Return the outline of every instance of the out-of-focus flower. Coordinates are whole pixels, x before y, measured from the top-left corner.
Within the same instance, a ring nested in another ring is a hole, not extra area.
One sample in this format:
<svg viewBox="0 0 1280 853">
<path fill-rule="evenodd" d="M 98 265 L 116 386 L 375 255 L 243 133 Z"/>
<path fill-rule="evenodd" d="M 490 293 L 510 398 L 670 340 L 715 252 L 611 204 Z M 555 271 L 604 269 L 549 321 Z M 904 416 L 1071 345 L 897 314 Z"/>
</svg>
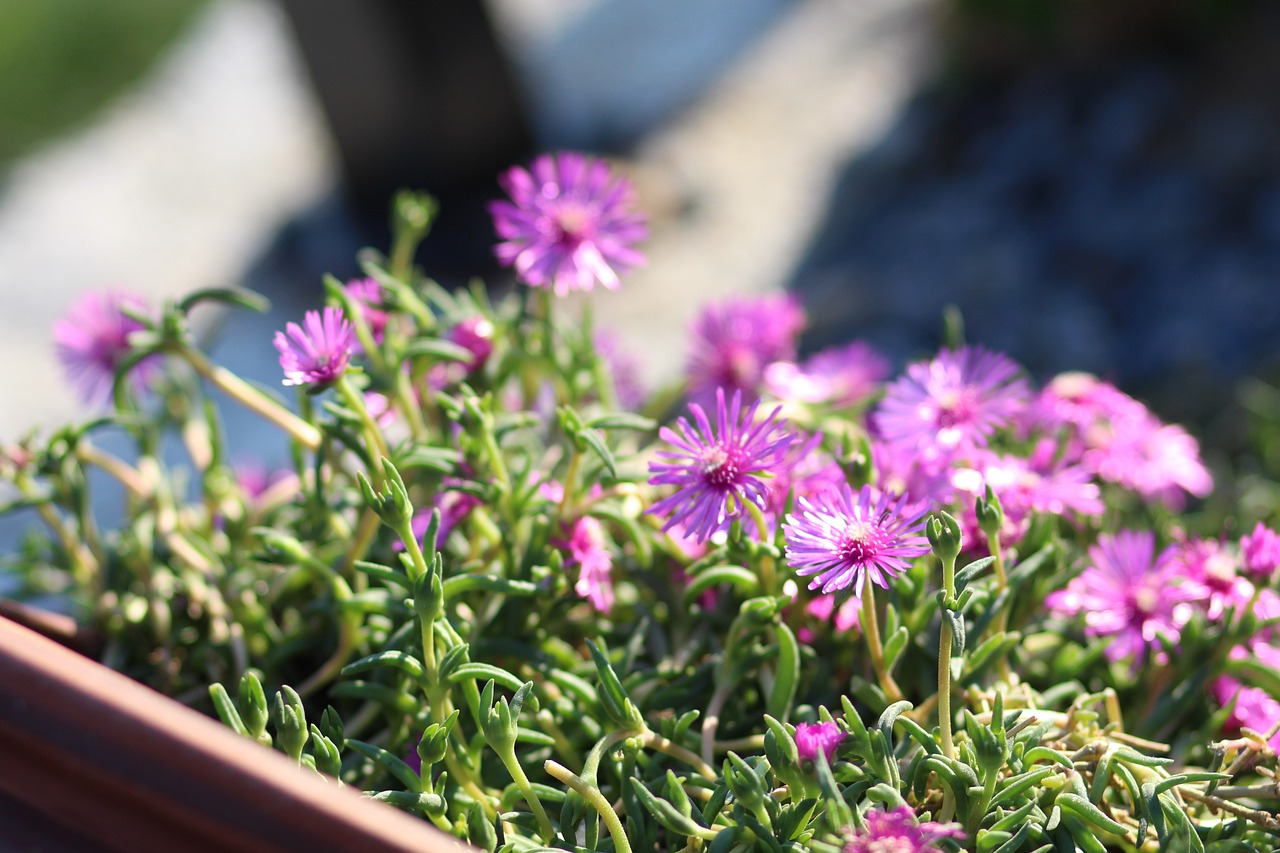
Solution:
<svg viewBox="0 0 1280 853">
<path fill-rule="evenodd" d="M 1240 553 L 1245 572 L 1257 582 L 1262 583 L 1269 579 L 1280 565 L 1280 535 L 1258 522 L 1253 531 L 1240 539 Z"/>
<path fill-rule="evenodd" d="M 837 490 L 847 482 L 845 474 L 833 457 L 821 448 L 822 437 L 819 433 L 806 438 L 798 432 L 783 461 L 774 474 L 766 483 L 767 488 L 765 509 L 766 515 L 774 526 L 781 521 L 789 498 L 814 497 L 824 492 Z"/>
<path fill-rule="evenodd" d="M 1029 403 L 1029 389 L 1016 364 L 1000 354 L 978 347 L 964 347 L 957 350 L 943 350 L 933 360 L 909 365 L 905 375 L 890 384 L 873 417 L 877 434 L 887 442 L 902 445 L 926 456 L 948 459 L 960 452 L 985 445 L 997 429 L 1011 425 Z"/>
<path fill-rule="evenodd" d="M 574 152 L 537 156 L 529 170 L 516 166 L 498 178 L 511 200 L 494 201 L 488 206 L 501 241 L 494 249 L 501 264 L 513 267 L 521 281 L 531 286 L 552 289 L 559 296 L 592 289 L 597 283 L 611 290 L 620 287 L 618 273 L 643 263 L 645 257 L 633 246 L 648 235 L 644 216 L 633 211 L 635 194 L 629 181 L 615 176 L 606 163 Z"/>
<path fill-rule="evenodd" d="M 1089 438 L 1090 448 L 1084 452 L 1083 464 L 1103 479 L 1133 490 L 1145 498 L 1161 500 L 1175 509 L 1182 505 L 1185 492 L 1200 497 L 1207 495 L 1213 488 L 1212 478 L 1200 459 L 1198 443 L 1180 426 L 1163 424 L 1147 411 L 1143 416 L 1128 417 L 1113 421 L 1104 438 Z"/>
<path fill-rule="evenodd" d="M 714 428 L 699 404 L 690 404 L 697 429 L 682 417 L 677 421 L 678 432 L 664 426 L 659 433 L 676 451 L 659 451 L 658 456 L 667 461 L 650 462 L 651 485 L 676 485 L 676 492 L 654 504 L 647 512 L 668 517 L 663 531 L 682 524 L 687 535 L 702 543 L 742 515 L 748 502 L 764 510 L 768 491 L 762 477 L 774 474 L 782 464 L 793 436 L 777 418 L 777 408 L 762 420 L 757 420 L 758 401 L 742 411 L 742 394 L 736 393 L 727 407 L 723 390 L 716 395 L 717 422 Z"/>
<path fill-rule="evenodd" d="M 844 853 L 921 853 L 937 849 L 937 842 L 947 838 L 963 840 L 966 836 L 957 825 L 929 821 L 917 822 L 915 813 L 908 805 L 891 810 L 870 809 L 863 817 L 865 826 L 862 830 L 852 830 L 852 836 L 844 848 Z"/>
<path fill-rule="evenodd" d="M 856 340 L 846 345 L 830 348 L 817 353 L 801 364 L 785 361 L 777 361 L 767 366 L 764 372 L 764 384 L 770 395 L 782 400 L 837 406 L 851 406 L 868 398 L 888 375 L 890 367 L 887 359 L 866 342 Z"/>
<path fill-rule="evenodd" d="M 344 373 L 349 364 L 355 338 L 354 326 L 346 320 L 341 310 L 330 305 L 321 312 L 306 311 L 303 326 L 290 322 L 284 332 L 277 331 L 273 344 L 280 353 L 279 360 L 285 375 L 283 385 L 310 385 L 322 387 L 333 382 Z"/>
<path fill-rule="evenodd" d="M 1219 705 L 1231 708 L 1223 727 L 1227 732 L 1234 735 L 1244 726 L 1266 736 L 1280 720 L 1280 702 L 1261 688 L 1245 685 L 1230 676 L 1220 676 L 1211 684 L 1211 690 Z M 1268 741 L 1273 750 L 1280 751 L 1280 732 L 1276 732 Z"/>
<path fill-rule="evenodd" d="M 642 408 L 647 398 L 647 393 L 638 362 L 632 354 L 624 350 L 615 336 L 604 331 L 597 331 L 594 338 L 596 350 L 604 362 L 613 381 L 615 395 L 620 409 L 635 411 Z"/>
<path fill-rule="evenodd" d="M 847 733 L 840 729 L 839 725 L 833 721 L 815 723 L 802 722 L 797 724 L 794 738 L 800 761 L 814 762 L 820 750 L 829 762 L 833 761 L 838 747 L 847 737 Z"/>
<path fill-rule="evenodd" d="M 428 383 L 433 389 L 439 390 L 462 381 L 468 376 L 484 367 L 492 353 L 494 329 L 493 324 L 485 317 L 468 317 L 451 326 L 445 334 L 445 340 L 470 352 L 470 358 L 466 361 L 449 361 L 434 365 L 429 372 Z"/>
<path fill-rule="evenodd" d="M 835 630 L 840 634 L 860 626 L 859 610 L 861 602 L 857 594 L 850 597 L 838 608 L 834 607 L 837 597 L 834 593 L 817 596 L 810 600 L 805 608 L 806 612 L 813 617 L 822 621 L 831 620 Z"/>
<path fill-rule="evenodd" d="M 375 341 L 379 342 L 383 340 L 389 315 L 384 308 L 383 292 L 380 284 L 372 278 L 350 280 L 344 287 L 346 294 L 360 312 Z"/>
<path fill-rule="evenodd" d="M 753 401 L 761 393 L 766 368 L 774 362 L 794 359 L 798 336 L 805 324 L 805 315 L 798 301 L 790 294 L 775 294 L 758 297 L 735 297 L 706 307 L 694 322 L 691 331 L 691 348 L 687 368 L 687 387 L 690 400 L 704 406 L 711 405 L 718 388 L 729 394 L 741 392 L 747 401 Z"/>
<path fill-rule="evenodd" d="M 1078 519 L 1100 517 L 1105 510 L 1099 487 L 1093 482 L 1091 473 L 1079 465 L 1065 464 L 1055 454 L 1056 442 L 1049 438 L 1039 442 L 1029 458 L 980 450 L 971 451 L 969 465 L 952 470 L 951 482 L 957 491 L 972 496 L 966 503 L 965 522 L 966 542 L 982 542 L 974 509 L 975 499 L 983 496 L 989 485 L 1000 500 L 1004 515 L 1001 537 L 1005 544 L 1017 544 L 1025 533 L 1032 513 L 1060 516 L 1073 516 Z"/>
<path fill-rule="evenodd" d="M 615 600 L 611 577 L 612 559 L 602 527 L 598 520 L 590 516 L 582 516 L 574 522 L 566 540 L 558 540 L 553 543 L 567 553 L 566 566 L 578 566 L 578 578 L 574 586 L 575 592 L 590 603 L 597 612 L 608 614 Z"/>
<path fill-rule="evenodd" d="M 116 292 L 98 293 L 87 293 L 77 299 L 54 325 L 53 334 L 57 356 L 69 380 L 85 403 L 96 406 L 106 405 L 111 399 L 116 371 L 129 352 L 128 338 L 133 333 L 144 329 L 144 325 L 123 312 L 125 306 L 136 313 L 148 310 L 145 301 L 134 295 Z M 158 368 L 159 359 L 150 355 L 132 368 L 129 380 L 135 390 L 143 390 L 150 384 Z"/>
<path fill-rule="evenodd" d="M 1132 659 L 1137 666 L 1149 652 L 1160 648 L 1162 638 L 1175 643 L 1192 613 L 1191 601 L 1197 596 L 1195 585 L 1180 583 L 1173 557 L 1175 550 L 1169 547 L 1156 556 L 1154 534 L 1149 531 L 1121 531 L 1114 535 L 1103 535 L 1089 551 L 1089 565 L 1063 589 L 1049 595 L 1045 605 L 1062 616 L 1073 617 L 1083 614 L 1086 636 L 1112 638 L 1105 655 L 1112 660 Z"/>
<path fill-rule="evenodd" d="M 862 592 L 864 576 L 869 575 L 873 583 L 888 589 L 888 581 L 907 570 L 914 559 L 931 551 L 923 530 L 924 507 L 907 503 L 905 499 L 864 485 L 856 496 L 846 483 L 840 489 L 822 494 L 811 500 L 801 497 L 797 503 L 798 514 L 789 515 L 784 526 L 787 563 L 802 577 L 817 575 L 808 586 L 826 593 L 851 587 L 855 592 Z"/>
<path fill-rule="evenodd" d="M 1189 590 L 1195 589 L 1197 603 L 1211 620 L 1220 620 L 1229 608 L 1238 610 L 1248 605 L 1253 598 L 1254 585 L 1237 573 L 1237 559 L 1223 544 L 1215 540 L 1192 538 L 1177 544 L 1172 558 L 1175 570 Z"/>
</svg>

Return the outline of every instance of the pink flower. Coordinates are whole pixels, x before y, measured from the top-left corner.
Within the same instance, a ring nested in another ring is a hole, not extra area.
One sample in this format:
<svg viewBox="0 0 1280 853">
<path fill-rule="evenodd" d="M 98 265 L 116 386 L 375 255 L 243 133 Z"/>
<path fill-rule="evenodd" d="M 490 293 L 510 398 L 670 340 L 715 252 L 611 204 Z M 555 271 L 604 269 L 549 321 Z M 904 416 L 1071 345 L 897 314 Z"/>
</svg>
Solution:
<svg viewBox="0 0 1280 853">
<path fill-rule="evenodd" d="M 355 340 L 354 327 L 337 307 L 328 306 L 322 312 L 306 311 L 303 328 L 292 322 L 287 324 L 285 332 L 277 331 L 273 343 L 280 354 L 279 360 L 285 375 L 283 385 L 311 385 L 321 388 L 333 382 L 344 373 L 349 363 Z"/>
<path fill-rule="evenodd" d="M 789 361 L 777 361 L 767 366 L 764 372 L 764 385 L 770 394 L 778 399 L 842 407 L 857 404 L 870 396 L 889 374 L 889 361 L 864 341 L 855 341 L 846 345 L 823 350 L 799 365 Z"/>
<path fill-rule="evenodd" d="M 355 307 L 359 310 L 375 341 L 379 342 L 383 340 L 389 315 L 384 309 L 385 304 L 381 285 L 374 278 L 364 278 L 350 281 L 343 288 Z"/>
<path fill-rule="evenodd" d="M 819 750 L 823 753 L 829 763 L 833 761 L 838 747 L 848 736 L 834 721 L 815 723 L 797 723 L 794 737 L 800 762 L 815 762 Z"/>
<path fill-rule="evenodd" d="M 943 350 L 933 361 L 910 364 L 905 375 L 889 385 L 872 421 L 878 434 L 887 442 L 903 445 L 930 458 L 950 459 L 960 452 L 985 445 L 996 430 L 1011 425 L 1028 405 L 1029 388 L 1019 374 L 1018 366 L 1003 356 L 980 347 L 965 347 L 955 351 Z"/>
<path fill-rule="evenodd" d="M 578 578 L 574 586 L 575 592 L 581 597 L 589 601 L 596 611 L 608 614 L 615 600 L 611 576 L 612 560 L 602 526 L 598 520 L 589 516 L 582 516 L 573 523 L 567 540 L 555 541 L 556 546 L 567 552 L 566 566 L 578 566 Z"/>
<path fill-rule="evenodd" d="M 677 422 L 678 433 L 664 426 L 659 432 L 662 439 L 675 446 L 676 451 L 659 451 L 657 455 L 667 461 L 649 462 L 650 483 L 654 485 L 673 485 L 679 488 L 674 494 L 655 503 L 647 512 L 670 517 L 663 530 L 683 525 L 687 534 L 702 543 L 742 515 L 748 502 L 764 510 L 768 490 L 762 476 L 771 475 L 780 468 L 793 436 L 777 418 L 777 408 L 761 421 L 756 420 L 758 401 L 742 412 L 742 394 L 735 393 L 731 405 L 727 407 L 722 389 L 716 396 L 717 423 L 714 429 L 700 405 L 690 404 L 697 426 L 695 430 L 683 416 Z"/>
<path fill-rule="evenodd" d="M 833 625 L 837 633 L 843 633 L 860 626 L 860 615 L 859 610 L 861 603 L 860 598 L 856 594 L 850 597 L 837 609 L 835 603 L 837 596 L 833 594 L 817 595 L 807 603 L 805 609 L 808 614 L 819 620 L 824 621 L 831 620 L 834 614 Z"/>
<path fill-rule="evenodd" d="M 1080 465 L 1065 464 L 1055 455 L 1056 443 L 1050 438 L 1038 443 L 1030 459 L 980 450 L 973 451 L 971 466 L 953 469 L 950 480 L 955 489 L 970 496 L 965 513 L 966 541 L 981 541 L 975 512 L 976 498 L 984 497 L 986 487 L 990 486 L 1000 500 L 1005 520 L 1001 536 L 1005 544 L 1015 544 L 1021 540 L 1033 514 L 1090 518 L 1101 517 L 1105 510 L 1099 487 L 1092 480 L 1092 475 Z"/>
<path fill-rule="evenodd" d="M 691 348 L 687 369 L 689 399 L 705 407 L 713 402 L 717 389 L 723 388 L 726 394 L 743 393 L 744 400 L 751 401 L 760 395 L 766 368 L 776 361 L 794 359 L 796 352 L 797 338 L 805 323 L 804 311 L 794 297 L 787 293 L 758 297 L 736 297 L 706 307 L 695 321 L 691 331 Z"/>
<path fill-rule="evenodd" d="M 1254 587 L 1249 581 L 1237 574 L 1235 556 L 1216 540 L 1194 538 L 1176 544 L 1172 560 L 1175 568 L 1188 590 L 1195 590 L 1197 601 L 1211 620 L 1220 620 L 1229 609 L 1239 610 L 1249 604 L 1253 597 Z"/>
<path fill-rule="evenodd" d="M 1247 727 L 1265 736 L 1280 722 L 1280 701 L 1261 688 L 1245 685 L 1230 676 L 1221 676 L 1212 683 L 1211 691 L 1219 705 L 1231 709 L 1224 723 L 1224 730 L 1232 735 L 1238 733 L 1242 727 Z M 1268 741 L 1273 750 L 1280 751 L 1280 732 L 1276 732 Z"/>
<path fill-rule="evenodd" d="M 513 267 L 521 281 L 533 287 L 552 289 L 559 296 L 590 290 L 598 283 L 609 290 L 620 287 L 618 273 L 643 263 L 645 258 L 633 245 L 648 235 L 643 215 L 633 212 L 634 193 L 630 182 L 614 176 L 606 163 L 577 153 L 537 156 L 529 170 L 515 166 L 498 178 L 511 200 L 490 202 L 489 209 L 500 241 L 494 251 L 501 264 Z"/>
<path fill-rule="evenodd" d="M 1149 499 L 1158 499 L 1175 509 L 1181 506 L 1185 492 L 1201 498 L 1211 492 L 1213 484 L 1211 476 L 1200 460 L 1197 442 L 1179 426 L 1163 424 L 1147 411 L 1143 416 L 1126 417 L 1112 422 L 1109 430 L 1102 437 L 1094 436 L 1087 440 L 1091 446 L 1083 456 L 1083 464 L 1104 480 L 1116 483 Z"/>
<path fill-rule="evenodd" d="M 1241 556 L 1246 573 L 1259 583 L 1267 582 L 1280 564 L 1280 535 L 1258 522 L 1253 531 L 1240 539 Z"/>
<path fill-rule="evenodd" d="M 131 334 L 145 328 L 142 323 L 126 315 L 122 309 L 128 308 L 135 312 L 146 312 L 147 306 L 141 298 L 130 294 L 110 292 L 84 294 L 75 301 L 52 329 L 57 355 L 69 380 L 85 403 L 95 406 L 106 405 L 111 399 L 116 372 L 130 352 L 128 339 Z M 134 390 L 143 390 L 151 383 L 158 369 L 159 359 L 150 355 L 133 367 L 129 380 Z"/>
<path fill-rule="evenodd" d="M 1104 534 L 1089 551 L 1089 565 L 1063 589 L 1049 595 L 1045 604 L 1059 615 L 1073 617 L 1083 614 L 1086 636 L 1112 638 L 1105 655 L 1112 660 L 1133 659 L 1135 666 L 1143 660 L 1147 652 L 1161 648 L 1161 638 L 1175 643 L 1192 613 L 1191 603 L 1198 590 L 1192 585 L 1180 585 L 1172 547 L 1156 555 L 1154 534 L 1149 531 L 1122 531 L 1112 536 Z"/>
<path fill-rule="evenodd" d="M 930 547 L 923 533 L 924 507 L 908 504 L 904 498 L 881 492 L 866 484 L 856 496 L 846 483 L 840 489 L 819 495 L 812 501 L 803 497 L 797 501 L 798 514 L 789 515 L 784 526 L 787 564 L 801 577 L 817 575 L 808 587 L 827 594 L 848 587 L 861 594 L 865 577 L 869 576 L 876 585 L 887 588 L 890 580 L 906 571 L 914 559 L 930 551 Z"/>
<path fill-rule="evenodd" d="M 445 340 L 470 352 L 470 358 L 465 361 L 452 361 L 436 364 L 431 368 L 428 378 L 428 384 L 434 389 L 439 390 L 463 381 L 471 374 L 483 368 L 492 354 L 494 329 L 493 324 L 485 317 L 468 317 L 451 326 L 444 336 Z"/>
<path fill-rule="evenodd" d="M 1072 372 L 1059 374 L 1042 391 L 1028 415 L 1037 424 L 1054 430 L 1063 426 L 1070 426 L 1081 435 L 1087 434 L 1095 425 L 1142 414 L 1146 411 L 1143 405 L 1111 385 L 1087 373 Z"/>
<path fill-rule="evenodd" d="M 865 829 L 853 831 L 853 836 L 844 846 L 844 853 L 924 853 L 929 850 L 937 849 L 937 842 L 947 838 L 964 840 L 966 836 L 957 825 L 929 821 L 917 822 L 915 812 L 909 806 L 901 806 L 892 810 L 871 809 L 864 814 Z"/>
</svg>

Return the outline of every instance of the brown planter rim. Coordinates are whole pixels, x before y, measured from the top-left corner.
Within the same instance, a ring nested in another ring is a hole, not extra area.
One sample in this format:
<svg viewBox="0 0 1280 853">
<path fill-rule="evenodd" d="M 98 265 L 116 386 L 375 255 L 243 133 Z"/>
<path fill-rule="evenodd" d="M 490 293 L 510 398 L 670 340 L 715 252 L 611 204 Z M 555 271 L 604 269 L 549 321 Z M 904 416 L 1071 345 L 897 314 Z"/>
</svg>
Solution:
<svg viewBox="0 0 1280 853">
<path fill-rule="evenodd" d="M 416 851 L 420 853 L 456 853 L 472 849 L 416 818 L 372 801 L 230 731 L 221 724 L 0 615 L 0 794 L 34 813 L 50 827 L 95 840 L 104 849 L 127 851 L 283 851 Z"/>
</svg>

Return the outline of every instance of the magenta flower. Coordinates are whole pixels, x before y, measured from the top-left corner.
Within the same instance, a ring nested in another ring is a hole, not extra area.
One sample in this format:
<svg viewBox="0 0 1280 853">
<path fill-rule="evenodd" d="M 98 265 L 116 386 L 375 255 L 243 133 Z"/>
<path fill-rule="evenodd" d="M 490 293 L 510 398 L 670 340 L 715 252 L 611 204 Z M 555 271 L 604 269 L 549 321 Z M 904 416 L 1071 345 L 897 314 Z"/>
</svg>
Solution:
<svg viewBox="0 0 1280 853">
<path fill-rule="evenodd" d="M 567 552 L 565 566 L 578 566 L 578 578 L 574 586 L 575 592 L 590 603 L 598 613 L 608 613 L 615 600 L 611 576 L 612 560 L 602 526 L 598 520 L 588 515 L 577 519 L 570 528 L 568 539 L 554 541 L 556 546 Z"/>
<path fill-rule="evenodd" d="M 929 821 L 917 822 L 915 813 L 908 805 L 891 810 L 870 809 L 864 816 L 865 828 L 854 831 L 853 836 L 844 846 L 844 853 L 923 853 L 937 848 L 937 842 L 947 838 L 964 840 L 966 836 L 957 825 Z"/>
<path fill-rule="evenodd" d="M 1219 705 L 1231 708 L 1224 723 L 1224 730 L 1233 735 L 1238 734 L 1242 727 L 1247 727 L 1265 736 L 1280 720 L 1280 702 L 1261 688 L 1245 685 L 1230 676 L 1219 676 L 1210 687 Z M 1280 751 L 1280 731 L 1270 737 L 1269 743 L 1273 750 Z"/>
<path fill-rule="evenodd" d="M 99 407 L 110 402 L 116 371 L 130 351 L 128 340 L 130 334 L 145 329 L 144 325 L 123 313 L 122 308 L 127 307 L 137 312 L 146 310 L 147 306 L 141 298 L 130 294 L 110 292 L 84 294 L 76 300 L 52 328 L 57 355 L 69 380 L 85 403 Z M 130 374 L 130 383 L 137 390 L 144 390 L 154 378 L 159 362 L 155 356 L 149 356 L 134 366 Z"/>
<path fill-rule="evenodd" d="M 783 461 L 767 483 L 765 515 L 774 526 L 781 521 L 787 506 L 787 501 L 805 497 L 812 498 L 824 492 L 837 490 L 848 481 L 843 471 L 832 456 L 821 448 L 822 434 L 817 434 L 804 438 L 803 433 L 798 432 Z"/>
<path fill-rule="evenodd" d="M 742 412 L 742 395 L 735 392 L 731 405 L 726 408 L 724 391 L 720 389 L 716 396 L 717 425 L 713 428 L 701 406 L 696 403 L 689 405 L 697 425 L 696 429 L 683 417 L 677 420 L 678 432 L 663 426 L 659 436 L 678 449 L 657 454 L 667 461 L 649 463 L 650 484 L 678 486 L 676 493 L 654 504 L 647 512 L 669 516 L 663 531 L 683 524 L 686 534 L 702 543 L 719 531 L 727 529 L 732 520 L 741 516 L 748 501 L 763 510 L 767 500 L 767 488 L 763 478 L 772 475 L 782 464 L 793 436 L 777 418 L 777 407 L 764 420 L 756 421 L 758 401 Z"/>
<path fill-rule="evenodd" d="M 1254 586 L 1245 578 L 1237 574 L 1237 558 L 1218 540 L 1194 538 L 1176 544 L 1173 556 L 1175 570 L 1188 590 L 1194 590 L 1196 602 L 1211 620 L 1220 620 L 1228 610 L 1239 610 L 1247 606 L 1253 598 Z"/>
<path fill-rule="evenodd" d="M 1240 551 L 1244 569 L 1249 576 L 1260 583 L 1268 580 L 1280 565 L 1280 535 L 1258 522 L 1253 531 L 1240 539 Z"/>
<path fill-rule="evenodd" d="M 513 267 L 521 280 L 529 286 L 552 289 L 559 296 L 592 289 L 596 283 L 613 290 L 619 287 L 618 273 L 643 263 L 645 257 L 632 246 L 648 235 L 643 215 L 633 212 L 634 192 L 629 181 L 614 176 L 606 162 L 567 152 L 536 157 L 529 170 L 515 166 L 498 179 L 512 200 L 491 202 L 489 207 L 500 242 L 494 251 L 501 264 Z"/>
<path fill-rule="evenodd" d="M 971 496 L 966 502 L 964 518 L 966 541 L 973 542 L 981 541 L 975 510 L 976 498 L 984 496 L 986 487 L 990 486 L 1000 500 L 1004 515 L 1004 524 L 1001 534 L 1003 543 L 1010 545 L 1020 542 L 1034 513 L 1078 518 L 1100 518 L 1105 510 L 1099 487 L 1093 482 L 1091 473 L 1078 464 L 1065 464 L 1056 454 L 1056 441 L 1044 439 L 1037 443 L 1030 458 L 995 453 L 987 450 L 975 450 L 970 454 L 971 466 L 953 469 L 950 482 L 957 491 Z"/>
<path fill-rule="evenodd" d="M 1179 426 L 1163 424 L 1143 408 L 1143 414 L 1113 421 L 1107 430 L 1100 430 L 1089 440 L 1090 448 L 1084 452 L 1083 463 L 1102 479 L 1128 488 L 1149 499 L 1157 499 L 1177 510 L 1183 502 L 1185 492 L 1201 498 L 1212 490 L 1212 478 L 1200 459 L 1197 441 Z"/>
<path fill-rule="evenodd" d="M 485 317 L 468 317 L 451 326 L 444 336 L 445 340 L 470 352 L 470 358 L 466 361 L 449 361 L 433 365 L 428 376 L 428 384 L 434 389 L 439 390 L 463 381 L 468 376 L 484 367 L 492 353 L 494 330 L 493 324 Z"/>
<path fill-rule="evenodd" d="M 815 762 L 819 750 L 823 753 L 829 763 L 834 760 L 837 747 L 849 736 L 833 721 L 814 723 L 797 723 L 794 737 L 800 762 Z"/>
<path fill-rule="evenodd" d="M 837 609 L 835 605 L 837 596 L 832 594 L 814 596 L 805 606 L 806 613 L 818 620 L 825 621 L 831 620 L 836 633 L 842 633 L 860 627 L 860 598 L 856 594 L 850 597 Z"/>
<path fill-rule="evenodd" d="M 1112 638 L 1105 655 L 1111 660 L 1132 659 L 1136 667 L 1149 651 L 1161 648 L 1161 638 L 1176 642 L 1182 628 L 1189 620 L 1198 590 L 1192 584 L 1180 584 L 1172 547 L 1156 555 L 1154 534 L 1149 531 L 1121 531 L 1113 536 L 1104 534 L 1089 551 L 1089 565 L 1064 588 L 1049 595 L 1045 604 L 1059 615 L 1071 617 L 1083 614 L 1086 636 Z"/>
<path fill-rule="evenodd" d="M 704 406 L 710 406 L 718 387 L 730 394 L 740 392 L 748 402 L 760 395 L 767 366 L 777 361 L 795 359 L 798 336 L 806 323 L 803 309 L 793 296 L 784 293 L 758 297 L 736 297 L 705 307 L 691 328 L 691 348 L 687 369 L 687 385 L 690 400 Z"/>
<path fill-rule="evenodd" d="M 904 375 L 889 385 L 884 398 L 874 415 L 874 424 L 879 435 L 890 443 L 901 444 L 927 456 L 947 459 L 962 451 L 983 446 L 997 429 L 1011 425 L 1028 405 L 1029 389 L 1016 364 L 1000 354 L 978 347 L 965 347 L 955 351 L 943 350 L 933 361 L 911 364 Z"/>
<path fill-rule="evenodd" d="M 924 506 L 908 504 L 904 497 L 881 492 L 865 484 L 856 497 L 846 483 L 837 490 L 821 494 L 812 501 L 803 497 L 798 500 L 799 515 L 788 515 L 784 528 L 787 563 L 802 577 L 817 575 L 809 584 L 810 589 L 820 589 L 823 594 L 848 587 L 860 595 L 866 575 L 878 586 L 887 589 L 890 580 L 906 571 L 914 559 L 931 551 L 923 532 Z"/>
<path fill-rule="evenodd" d="M 374 278 L 364 278 L 350 281 L 344 287 L 346 294 L 360 312 L 375 341 L 379 342 L 383 340 L 388 318 L 381 285 Z"/>
<path fill-rule="evenodd" d="M 306 311 L 303 328 L 292 322 L 286 325 L 286 332 L 277 331 L 273 342 L 280 355 L 279 360 L 285 375 L 283 385 L 311 385 L 322 387 L 331 383 L 343 374 L 348 366 L 355 341 L 354 327 L 337 307 L 328 306 L 322 312 Z"/>
<path fill-rule="evenodd" d="M 866 342 L 855 341 L 846 345 L 825 349 L 798 365 L 789 361 L 777 361 L 767 366 L 764 372 L 764 385 L 770 394 L 779 399 L 842 407 L 855 405 L 871 396 L 889 373 L 889 361 Z"/>
</svg>

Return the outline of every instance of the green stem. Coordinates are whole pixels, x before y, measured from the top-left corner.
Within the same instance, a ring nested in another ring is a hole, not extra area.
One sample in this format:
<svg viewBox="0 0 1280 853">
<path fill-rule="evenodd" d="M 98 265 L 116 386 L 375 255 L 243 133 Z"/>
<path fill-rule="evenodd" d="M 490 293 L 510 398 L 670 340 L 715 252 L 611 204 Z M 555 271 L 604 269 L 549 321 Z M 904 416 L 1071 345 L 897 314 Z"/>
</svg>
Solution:
<svg viewBox="0 0 1280 853">
<path fill-rule="evenodd" d="M 546 812 L 516 756 L 513 749 L 506 749 L 497 751 L 506 768 L 533 812 L 543 835 L 543 841 L 549 844 L 554 837 L 555 831 Z"/>
<path fill-rule="evenodd" d="M 197 373 L 220 390 L 254 412 L 282 429 L 307 449 L 313 452 L 319 449 L 322 437 L 318 429 L 300 418 L 256 388 L 225 368 L 213 363 L 201 352 L 191 347 L 183 345 L 178 348 L 175 354 L 187 361 Z"/>
<path fill-rule="evenodd" d="M 718 685 L 707 707 L 701 732 L 701 758 L 709 766 L 714 758 L 715 735 L 718 728 L 720 715 L 735 685 L 734 680 L 728 680 Z"/>
<path fill-rule="evenodd" d="M 952 734 L 951 685 L 950 667 L 952 646 L 952 630 L 949 620 L 944 617 L 941 624 L 938 666 L 938 713 L 943 752 L 946 757 L 954 759 L 956 755 Z M 955 556 L 942 560 L 944 592 L 948 603 L 955 600 Z"/>
<path fill-rule="evenodd" d="M 878 620 L 874 596 L 874 585 L 870 572 L 866 572 L 862 593 L 861 625 L 876 676 L 880 686 L 890 704 L 900 701 L 904 698 L 902 691 L 884 664 L 883 648 L 878 627 Z"/>
<path fill-rule="evenodd" d="M 544 763 L 544 768 L 547 773 L 572 789 L 592 805 L 603 820 L 613 840 L 616 853 L 633 853 L 623 827 L 616 813 L 597 788 L 589 784 L 566 768 L 552 760 L 548 759 Z"/>
</svg>

